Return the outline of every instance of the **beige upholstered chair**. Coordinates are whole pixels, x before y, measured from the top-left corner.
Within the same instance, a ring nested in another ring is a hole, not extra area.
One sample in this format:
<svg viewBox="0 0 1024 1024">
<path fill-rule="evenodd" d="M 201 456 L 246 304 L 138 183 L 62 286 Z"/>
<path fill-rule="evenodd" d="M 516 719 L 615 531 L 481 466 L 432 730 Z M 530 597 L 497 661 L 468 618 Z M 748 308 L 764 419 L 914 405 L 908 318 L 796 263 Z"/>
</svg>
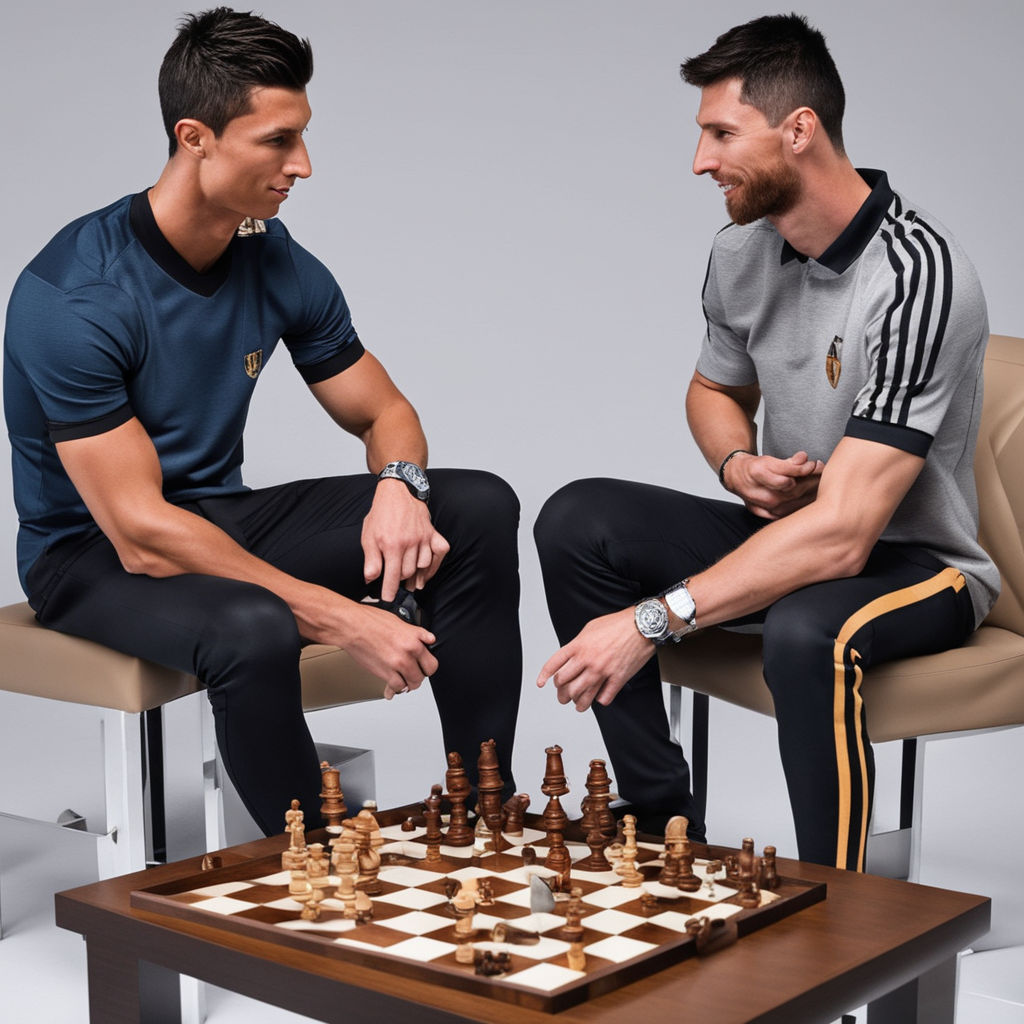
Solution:
<svg viewBox="0 0 1024 1024">
<path fill-rule="evenodd" d="M 147 833 L 152 847 L 155 816 L 159 816 L 162 795 L 152 781 L 160 776 L 161 708 L 173 701 L 201 689 L 196 678 L 120 653 L 92 642 L 51 631 L 39 625 L 27 603 L 0 608 L 0 690 L 100 708 L 106 797 L 106 822 L 102 831 L 91 833 L 97 842 L 99 876 L 103 878 L 144 868 L 147 861 Z M 339 648 L 311 644 L 302 651 L 301 668 L 304 708 L 309 711 L 381 698 L 384 683 L 361 668 Z M 204 792 L 194 794 L 205 826 L 207 848 L 216 848 L 218 835 L 212 737 L 208 734 L 202 751 L 206 770 L 193 773 L 205 781 Z M 0 816 L 33 820 L 0 811 Z"/>
<path fill-rule="evenodd" d="M 917 875 L 920 829 L 912 827 L 919 812 L 923 770 L 923 748 L 915 739 L 966 731 L 1024 725 L 1024 339 L 992 335 L 985 360 L 985 397 L 975 463 L 980 513 L 980 539 L 1002 573 L 1002 594 L 984 623 L 963 647 L 936 655 L 904 659 L 870 669 L 861 687 L 872 741 L 905 740 L 901 837 L 903 869 L 913 878 Z M 670 714 L 678 730 L 681 686 L 694 690 L 693 764 L 695 796 L 704 801 L 707 777 L 708 695 L 771 716 L 773 703 L 761 672 L 760 637 L 710 628 L 661 653 L 662 678 L 676 687 L 670 694 Z M 869 870 L 873 869 L 871 851 L 869 843 Z"/>
</svg>

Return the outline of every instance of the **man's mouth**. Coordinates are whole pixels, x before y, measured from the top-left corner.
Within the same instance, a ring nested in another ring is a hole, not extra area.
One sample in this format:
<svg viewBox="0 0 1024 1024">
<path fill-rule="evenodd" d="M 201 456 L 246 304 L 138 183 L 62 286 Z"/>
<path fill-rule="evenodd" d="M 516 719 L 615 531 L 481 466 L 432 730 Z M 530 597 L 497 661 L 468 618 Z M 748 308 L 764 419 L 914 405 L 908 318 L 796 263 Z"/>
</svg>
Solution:
<svg viewBox="0 0 1024 1024">
<path fill-rule="evenodd" d="M 272 187 L 271 190 L 278 194 L 283 199 L 289 198 L 288 197 L 290 189 L 287 187 L 280 188 L 276 188 Z"/>
</svg>

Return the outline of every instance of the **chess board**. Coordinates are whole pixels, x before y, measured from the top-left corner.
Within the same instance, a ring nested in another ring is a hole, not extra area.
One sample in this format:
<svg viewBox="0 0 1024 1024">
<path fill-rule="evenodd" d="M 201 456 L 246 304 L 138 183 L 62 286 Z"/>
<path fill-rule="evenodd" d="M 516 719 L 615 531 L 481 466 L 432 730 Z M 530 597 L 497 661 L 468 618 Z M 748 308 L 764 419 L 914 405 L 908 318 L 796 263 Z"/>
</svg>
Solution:
<svg viewBox="0 0 1024 1024">
<path fill-rule="evenodd" d="M 825 898 L 825 885 L 781 877 L 777 888 L 761 893 L 761 907 L 739 907 L 736 890 L 720 875 L 708 886 L 706 860 L 696 860 L 695 870 L 705 881 L 698 893 L 683 893 L 656 881 L 663 863 L 661 846 L 641 841 L 638 865 L 645 879 L 641 887 L 626 887 L 614 871 L 590 872 L 573 869 L 571 885 L 582 890 L 584 970 L 571 970 L 568 965 L 569 944 L 557 936 L 564 924 L 567 898 L 557 893 L 554 912 L 531 913 L 530 876 L 556 874 L 543 866 L 545 833 L 527 827 L 522 835 L 505 837 L 509 847 L 498 854 L 442 845 L 440 862 L 427 863 L 422 828 L 409 832 L 394 824 L 382 828 L 380 892 L 372 897 L 374 918 L 366 924 L 343 918 L 341 903 L 329 897 L 321 903 L 319 921 L 300 919 L 301 904 L 289 895 L 289 872 L 282 870 L 279 857 L 240 862 L 132 893 L 132 906 L 225 929 L 291 947 L 553 1013 L 697 954 L 697 942 L 685 926 L 694 917 L 727 922 L 738 938 Z M 496 977 L 479 976 L 472 965 L 457 962 L 456 917 L 445 891 L 447 879 L 461 880 L 489 877 L 494 903 L 476 907 L 474 949 L 510 954 L 511 970 Z M 492 928 L 500 922 L 539 937 L 529 944 L 489 942 Z M 574 862 L 590 853 L 582 843 L 566 842 Z M 526 864 L 521 850 L 529 843 L 537 853 L 536 864 Z"/>
</svg>

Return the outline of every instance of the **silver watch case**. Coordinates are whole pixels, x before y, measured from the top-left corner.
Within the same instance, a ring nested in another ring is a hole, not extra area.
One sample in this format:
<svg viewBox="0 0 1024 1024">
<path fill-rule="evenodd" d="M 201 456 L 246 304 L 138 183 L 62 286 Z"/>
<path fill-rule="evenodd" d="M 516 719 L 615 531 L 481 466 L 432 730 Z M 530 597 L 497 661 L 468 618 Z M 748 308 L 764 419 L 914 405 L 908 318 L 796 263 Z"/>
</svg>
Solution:
<svg viewBox="0 0 1024 1024">
<path fill-rule="evenodd" d="M 378 479 L 387 479 L 392 478 L 400 480 L 406 484 L 413 495 L 424 502 L 428 501 L 430 493 L 430 487 L 425 473 L 418 465 L 405 461 L 396 461 L 387 464 L 378 475 Z"/>
<path fill-rule="evenodd" d="M 637 629 L 643 637 L 653 641 L 656 645 L 660 645 L 671 639 L 676 639 L 669 629 L 668 613 L 662 602 L 656 598 L 648 598 L 639 602 L 634 608 L 634 620 Z"/>
</svg>

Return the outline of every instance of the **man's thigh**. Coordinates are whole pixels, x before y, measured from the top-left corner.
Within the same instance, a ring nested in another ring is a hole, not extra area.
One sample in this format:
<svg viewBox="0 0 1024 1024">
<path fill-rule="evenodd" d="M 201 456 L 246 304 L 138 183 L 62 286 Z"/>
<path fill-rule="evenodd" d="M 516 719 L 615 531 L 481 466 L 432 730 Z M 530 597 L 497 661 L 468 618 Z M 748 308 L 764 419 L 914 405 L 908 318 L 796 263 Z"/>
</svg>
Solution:
<svg viewBox="0 0 1024 1024">
<path fill-rule="evenodd" d="M 30 600 L 43 626 L 87 638 L 124 653 L 153 661 L 171 668 L 203 676 L 210 647 L 237 644 L 244 635 L 274 638 L 287 648 L 298 650 L 297 632 L 287 607 L 270 593 L 252 584 L 210 576 L 191 574 L 162 578 L 126 573 L 107 537 L 98 533 L 75 547 L 62 551 L 49 565 L 44 556 L 30 574 Z"/>
</svg>

